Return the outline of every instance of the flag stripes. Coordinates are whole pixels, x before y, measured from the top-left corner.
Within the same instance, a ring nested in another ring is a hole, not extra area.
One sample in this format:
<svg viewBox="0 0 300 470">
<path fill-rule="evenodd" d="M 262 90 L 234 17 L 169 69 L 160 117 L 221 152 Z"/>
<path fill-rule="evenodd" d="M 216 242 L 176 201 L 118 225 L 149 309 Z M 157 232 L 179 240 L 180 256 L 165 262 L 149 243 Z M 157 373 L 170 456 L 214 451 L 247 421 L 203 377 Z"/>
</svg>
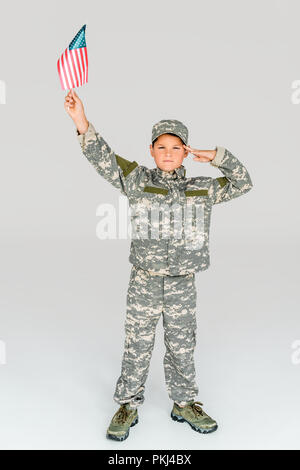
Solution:
<svg viewBox="0 0 300 470">
<path fill-rule="evenodd" d="M 65 90 L 81 86 L 88 82 L 88 60 L 87 49 L 85 41 L 85 24 L 65 50 L 57 62 L 57 67 L 62 89 Z"/>
</svg>

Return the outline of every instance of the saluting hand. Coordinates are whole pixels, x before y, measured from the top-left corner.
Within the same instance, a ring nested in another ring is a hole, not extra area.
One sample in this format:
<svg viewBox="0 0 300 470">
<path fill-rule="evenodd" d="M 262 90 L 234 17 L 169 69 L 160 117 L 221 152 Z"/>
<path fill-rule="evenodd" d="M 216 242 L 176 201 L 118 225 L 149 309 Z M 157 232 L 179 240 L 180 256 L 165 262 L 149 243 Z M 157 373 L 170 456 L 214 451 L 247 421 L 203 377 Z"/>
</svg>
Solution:
<svg viewBox="0 0 300 470">
<path fill-rule="evenodd" d="M 216 154 L 216 150 L 200 150 L 194 149 L 189 146 L 185 145 L 183 145 L 183 147 L 194 155 L 196 156 L 193 159 L 193 160 L 201 162 L 207 162 L 213 160 Z"/>
</svg>

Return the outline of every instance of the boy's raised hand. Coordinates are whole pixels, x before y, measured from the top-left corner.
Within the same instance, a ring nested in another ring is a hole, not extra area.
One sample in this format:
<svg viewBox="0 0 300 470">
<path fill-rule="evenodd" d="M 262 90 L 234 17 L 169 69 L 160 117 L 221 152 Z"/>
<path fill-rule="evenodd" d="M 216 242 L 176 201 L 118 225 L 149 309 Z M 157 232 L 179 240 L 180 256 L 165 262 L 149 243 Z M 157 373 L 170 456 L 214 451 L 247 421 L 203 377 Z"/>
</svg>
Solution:
<svg viewBox="0 0 300 470">
<path fill-rule="evenodd" d="M 71 89 L 65 98 L 64 107 L 67 112 L 74 122 L 76 126 L 80 133 L 84 133 L 87 131 L 89 123 L 85 115 L 83 104 L 75 91 Z"/>
<path fill-rule="evenodd" d="M 216 150 L 200 150 L 194 149 L 189 146 L 185 145 L 183 145 L 183 147 L 194 155 L 196 156 L 193 159 L 193 160 L 201 162 L 207 162 L 213 160 L 216 154 Z"/>
</svg>

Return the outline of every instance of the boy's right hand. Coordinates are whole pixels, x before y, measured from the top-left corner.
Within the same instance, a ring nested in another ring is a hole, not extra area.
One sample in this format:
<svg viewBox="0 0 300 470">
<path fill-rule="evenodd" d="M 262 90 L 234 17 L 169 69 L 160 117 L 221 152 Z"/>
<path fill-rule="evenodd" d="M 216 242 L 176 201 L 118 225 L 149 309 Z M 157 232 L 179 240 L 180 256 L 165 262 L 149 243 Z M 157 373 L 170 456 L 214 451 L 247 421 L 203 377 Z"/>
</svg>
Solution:
<svg viewBox="0 0 300 470">
<path fill-rule="evenodd" d="M 88 129 L 89 123 L 85 115 L 83 104 L 75 91 L 72 88 L 66 96 L 64 105 L 65 109 L 69 115 L 73 120 L 78 130 L 81 134 L 85 133 Z"/>
</svg>

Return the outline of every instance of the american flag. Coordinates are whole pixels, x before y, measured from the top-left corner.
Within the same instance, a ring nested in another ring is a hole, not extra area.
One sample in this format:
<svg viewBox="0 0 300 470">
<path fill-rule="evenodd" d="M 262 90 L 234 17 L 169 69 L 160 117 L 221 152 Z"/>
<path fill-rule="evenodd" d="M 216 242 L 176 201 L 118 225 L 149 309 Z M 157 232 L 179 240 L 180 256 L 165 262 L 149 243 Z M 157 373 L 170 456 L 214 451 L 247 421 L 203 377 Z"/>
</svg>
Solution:
<svg viewBox="0 0 300 470">
<path fill-rule="evenodd" d="M 88 82 L 88 60 L 86 43 L 85 38 L 85 34 L 86 24 L 79 31 L 61 56 L 57 62 L 58 73 L 60 78 L 61 84 L 63 90 L 81 86 Z"/>
</svg>

